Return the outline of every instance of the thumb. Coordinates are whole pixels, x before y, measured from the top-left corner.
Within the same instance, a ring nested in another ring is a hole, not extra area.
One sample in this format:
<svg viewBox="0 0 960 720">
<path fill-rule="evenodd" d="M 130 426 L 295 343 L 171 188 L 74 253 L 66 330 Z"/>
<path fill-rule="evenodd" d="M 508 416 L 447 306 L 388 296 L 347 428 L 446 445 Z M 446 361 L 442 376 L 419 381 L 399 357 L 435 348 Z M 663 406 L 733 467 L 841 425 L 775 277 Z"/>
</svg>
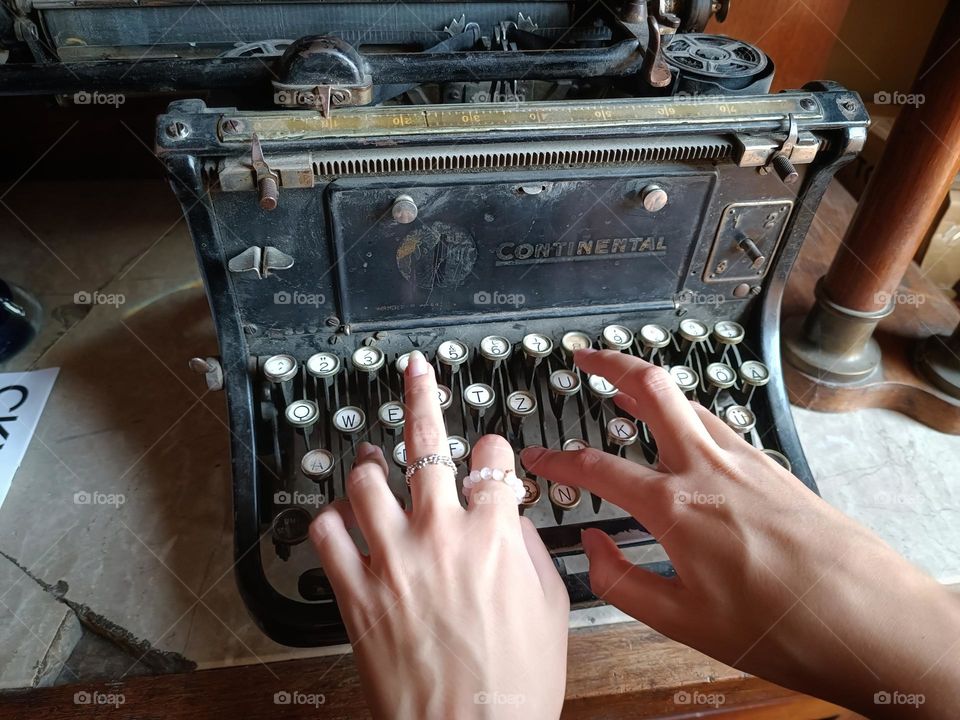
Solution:
<svg viewBox="0 0 960 720">
<path fill-rule="evenodd" d="M 581 542 L 589 561 L 589 573 L 591 589 L 595 595 L 638 620 L 664 633 L 678 607 L 680 586 L 676 580 L 666 578 L 643 569 L 630 562 L 611 538 L 605 533 L 597 529 L 587 529 L 582 532 Z"/>
</svg>

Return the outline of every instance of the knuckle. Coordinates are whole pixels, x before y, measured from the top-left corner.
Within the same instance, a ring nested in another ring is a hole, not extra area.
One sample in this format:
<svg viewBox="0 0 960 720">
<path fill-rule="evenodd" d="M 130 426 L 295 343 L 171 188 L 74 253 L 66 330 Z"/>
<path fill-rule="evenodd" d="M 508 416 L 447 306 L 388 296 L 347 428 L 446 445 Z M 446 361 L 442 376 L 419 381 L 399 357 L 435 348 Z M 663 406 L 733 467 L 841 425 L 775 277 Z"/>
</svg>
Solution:
<svg viewBox="0 0 960 720">
<path fill-rule="evenodd" d="M 315 544 L 324 544 L 327 540 L 331 532 L 335 529 L 336 525 L 335 521 L 330 511 L 323 511 L 316 516 L 311 523 L 309 530 L 310 535 Z"/>
<path fill-rule="evenodd" d="M 592 448 L 585 448 L 576 451 L 573 458 L 573 468 L 578 475 L 591 475 L 597 471 L 604 458 L 602 451 Z"/>
<path fill-rule="evenodd" d="M 629 371 L 627 378 L 631 385 L 637 391 L 648 395 L 655 396 L 675 388 L 675 384 L 668 371 L 659 366 L 649 365 L 637 365 Z"/>
<path fill-rule="evenodd" d="M 485 453 L 490 454 L 504 453 L 512 457 L 513 451 L 510 445 L 504 437 L 497 435 L 488 434 L 481 437 L 474 446 L 474 456 L 479 451 L 481 455 Z"/>
<path fill-rule="evenodd" d="M 408 443 L 414 447 L 427 448 L 439 448 L 445 442 L 446 438 L 445 433 L 431 424 L 427 424 L 421 421 L 408 426 L 409 430 L 409 436 Z M 412 461 L 417 458 L 411 458 Z"/>
</svg>

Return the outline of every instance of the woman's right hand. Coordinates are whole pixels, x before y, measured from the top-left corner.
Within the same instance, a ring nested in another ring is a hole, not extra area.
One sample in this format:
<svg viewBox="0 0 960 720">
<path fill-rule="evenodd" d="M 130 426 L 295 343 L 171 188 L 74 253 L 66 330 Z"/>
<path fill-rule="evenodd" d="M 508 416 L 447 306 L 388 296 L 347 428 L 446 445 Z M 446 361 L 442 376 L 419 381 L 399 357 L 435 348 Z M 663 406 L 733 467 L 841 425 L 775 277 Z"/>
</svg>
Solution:
<svg viewBox="0 0 960 720">
<path fill-rule="evenodd" d="M 603 376 L 621 389 L 615 403 L 650 428 L 659 449 L 659 465 L 655 470 L 591 448 L 568 453 L 529 447 L 521 456 L 526 469 L 549 480 L 588 489 L 630 512 L 659 540 L 673 563 L 678 577 L 669 580 L 631 565 L 607 535 L 595 529 L 582 533 L 594 593 L 666 635 L 736 667 L 794 689 L 842 704 L 871 717 L 949 717 L 960 708 L 960 601 L 896 553 L 876 535 L 844 516 L 701 406 L 685 399 L 666 370 L 619 352 L 587 350 L 576 354 L 576 365 L 586 372 Z"/>
</svg>

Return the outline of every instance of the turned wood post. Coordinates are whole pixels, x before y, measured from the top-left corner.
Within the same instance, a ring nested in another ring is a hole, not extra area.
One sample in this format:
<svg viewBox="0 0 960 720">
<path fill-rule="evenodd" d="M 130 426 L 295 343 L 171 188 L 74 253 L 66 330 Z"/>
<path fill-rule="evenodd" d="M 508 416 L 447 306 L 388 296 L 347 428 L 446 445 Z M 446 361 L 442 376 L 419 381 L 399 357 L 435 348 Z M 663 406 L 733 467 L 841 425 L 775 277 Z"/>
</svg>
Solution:
<svg viewBox="0 0 960 720">
<path fill-rule="evenodd" d="M 960 2 L 948 3 L 910 94 L 918 101 L 902 107 L 883 156 L 863 196 L 846 237 L 824 278 L 820 279 L 816 289 L 817 301 L 804 322 L 789 322 L 784 331 L 784 356 L 793 366 L 808 375 L 835 383 L 859 382 L 876 372 L 880 364 L 880 351 L 872 336 L 877 323 L 893 311 L 898 287 L 960 168 Z"/>
</svg>

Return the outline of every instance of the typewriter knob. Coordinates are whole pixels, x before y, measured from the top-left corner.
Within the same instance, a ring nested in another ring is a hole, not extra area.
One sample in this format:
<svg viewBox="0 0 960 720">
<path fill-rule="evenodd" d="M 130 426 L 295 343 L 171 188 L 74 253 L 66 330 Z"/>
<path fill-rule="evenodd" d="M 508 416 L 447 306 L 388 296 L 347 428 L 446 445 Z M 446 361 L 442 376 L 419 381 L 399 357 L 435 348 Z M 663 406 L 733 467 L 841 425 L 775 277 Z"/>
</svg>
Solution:
<svg viewBox="0 0 960 720">
<path fill-rule="evenodd" d="M 276 515 L 273 522 L 272 531 L 273 538 L 276 543 L 287 546 L 296 545 L 306 540 L 312 518 L 310 514 L 306 509 L 298 507 L 291 507 L 283 510 Z"/>
<path fill-rule="evenodd" d="M 788 458 L 783 454 L 775 450 L 769 449 L 763 449 L 762 452 L 786 469 L 788 472 L 792 472 L 792 465 Z"/>
<path fill-rule="evenodd" d="M 531 333 L 524 336 L 521 343 L 524 353 L 529 357 L 539 360 L 550 355 L 553 349 L 553 341 L 548 337 L 538 333 Z"/>
<path fill-rule="evenodd" d="M 335 465 L 335 460 L 334 456 L 330 451 L 323 449 L 313 449 L 304 454 L 301 459 L 300 467 L 304 475 L 311 479 L 320 480 L 330 475 Z"/>
<path fill-rule="evenodd" d="M 405 418 L 405 412 L 402 404 L 395 401 L 390 401 L 381 405 L 378 411 L 378 418 L 383 425 L 392 430 L 397 430 L 404 426 Z"/>
<path fill-rule="evenodd" d="M 452 392 L 446 385 L 437 385 L 438 395 L 438 399 L 442 410 L 448 409 L 452 403 Z"/>
<path fill-rule="evenodd" d="M 666 348 L 670 343 L 670 332 L 664 327 L 658 324 L 647 324 L 640 328 L 639 332 L 641 340 L 645 348 L 649 350 Z"/>
<path fill-rule="evenodd" d="M 561 484 L 551 484 L 549 491 L 549 495 L 551 502 L 564 510 L 570 510 L 576 507 L 579 503 L 581 499 L 581 492 L 579 488 Z"/>
<path fill-rule="evenodd" d="M 321 352 L 313 355 L 307 360 L 306 365 L 307 372 L 312 376 L 318 378 L 327 379 L 335 376 L 340 370 L 342 365 L 339 357 L 331 353 Z"/>
<path fill-rule="evenodd" d="M 475 383 L 466 387 L 463 392 L 464 400 L 471 410 L 480 414 L 485 410 L 493 405 L 495 400 L 495 392 L 491 386 L 481 383 Z"/>
<path fill-rule="evenodd" d="M 567 397 L 572 396 L 578 393 L 581 387 L 581 383 L 579 375 L 571 370 L 563 369 L 559 369 L 550 374 L 549 381 L 549 385 L 552 392 L 561 397 Z"/>
<path fill-rule="evenodd" d="M 313 426 L 319 418 L 320 414 L 319 408 L 315 402 L 308 400 L 296 400 L 287 406 L 285 412 L 285 416 L 288 423 L 294 427 L 303 428 L 308 428 Z"/>
<path fill-rule="evenodd" d="M 339 409 L 334 413 L 333 420 L 333 424 L 336 429 L 342 433 L 349 434 L 358 433 L 364 429 L 366 422 L 365 412 L 356 406 L 346 406 Z"/>
<path fill-rule="evenodd" d="M 718 389 L 727 389 L 733 386 L 736 380 L 736 374 L 732 368 L 726 364 L 717 362 L 709 364 L 705 370 L 705 376 L 710 385 Z"/>
<path fill-rule="evenodd" d="M 603 342 L 608 348 L 621 351 L 629 349 L 633 342 L 634 337 L 632 331 L 621 325 L 609 325 L 604 328 L 602 332 L 602 338 Z"/>
<path fill-rule="evenodd" d="M 403 194 L 397 197 L 394 201 L 391 208 L 391 213 L 393 218 L 397 223 L 404 224 L 412 223 L 418 217 L 418 208 L 414 200 L 409 195 Z"/>
<path fill-rule="evenodd" d="M 698 320 L 691 318 L 680 320 L 679 329 L 679 335 L 686 341 L 690 343 L 697 343 L 705 341 L 708 337 L 710 332 L 706 324 Z"/>
<path fill-rule="evenodd" d="M 530 477 L 525 477 L 521 479 L 525 493 L 521 503 L 522 507 L 530 507 L 536 504 L 541 499 L 541 489 L 539 483 L 534 479 Z"/>
<path fill-rule="evenodd" d="M 757 361 L 749 360 L 742 363 L 739 369 L 739 373 L 742 380 L 745 384 L 757 387 L 765 386 L 770 380 L 770 372 L 766 365 Z"/>
<path fill-rule="evenodd" d="M 455 462 L 459 463 L 465 461 L 469 455 L 470 451 L 470 444 L 466 439 L 460 436 L 448 436 L 448 445 L 451 459 Z"/>
<path fill-rule="evenodd" d="M 740 434 L 747 434 L 755 428 L 756 424 L 756 416 L 749 408 L 738 405 L 732 405 L 727 408 L 724 414 L 724 419 L 728 426 Z"/>
<path fill-rule="evenodd" d="M 271 382 L 277 383 L 289 381 L 296 376 L 298 367 L 296 359 L 290 355 L 284 354 L 280 354 L 269 357 L 264 361 L 263 368 L 264 377 Z"/>
<path fill-rule="evenodd" d="M 455 371 L 468 359 L 469 353 L 467 346 L 463 343 L 457 340 L 448 340 L 441 343 L 437 351 L 437 357 L 440 362 Z"/>
<path fill-rule="evenodd" d="M 385 354 L 378 348 L 370 346 L 364 346 L 356 350 L 352 356 L 352 363 L 356 369 L 371 374 L 376 373 L 385 363 Z"/>
<path fill-rule="evenodd" d="M 588 378 L 588 387 L 595 396 L 602 399 L 607 398 L 612 398 L 618 394 L 618 390 L 614 385 L 600 375 L 590 375 Z"/>
<path fill-rule="evenodd" d="M 535 397 L 532 393 L 525 391 L 514 391 L 508 396 L 506 401 L 508 410 L 511 415 L 520 419 L 530 416 L 536 411 L 537 405 Z"/>
<path fill-rule="evenodd" d="M 686 393 L 695 391 L 699 382 L 699 375 L 691 368 L 686 366 L 678 365 L 669 368 L 669 372 L 682 392 Z"/>
<path fill-rule="evenodd" d="M 607 423 L 606 430 L 608 440 L 613 444 L 620 446 L 627 446 L 632 444 L 637 440 L 639 433 L 636 423 L 626 418 L 620 417 L 614 417 Z"/>
<path fill-rule="evenodd" d="M 713 330 L 713 337 L 719 344 L 727 346 L 737 345 L 742 342 L 745 336 L 745 330 L 739 323 L 724 320 L 716 323 Z"/>
<path fill-rule="evenodd" d="M 564 334 L 561 340 L 561 345 L 564 352 L 567 356 L 571 356 L 577 351 L 583 349 L 588 349 L 593 345 L 590 337 L 584 333 L 579 331 L 571 331 Z"/>
<path fill-rule="evenodd" d="M 589 444 L 584 440 L 577 438 L 573 438 L 565 441 L 562 446 L 562 451 L 577 451 L 589 448 Z"/>
<path fill-rule="evenodd" d="M 480 353 L 486 360 L 493 362 L 500 362 L 509 358 L 512 351 L 512 347 L 510 343 L 506 338 L 499 336 L 486 336 L 481 340 L 479 345 Z"/>
<path fill-rule="evenodd" d="M 407 457 L 405 445 L 405 442 L 401 441 L 395 446 L 391 455 L 393 462 L 401 468 L 406 468 L 407 464 Z"/>
<path fill-rule="evenodd" d="M 644 188 L 641 193 L 642 202 L 644 207 L 648 212 L 655 213 L 660 211 L 667 205 L 669 198 L 667 193 L 660 185 L 652 184 Z"/>
</svg>

